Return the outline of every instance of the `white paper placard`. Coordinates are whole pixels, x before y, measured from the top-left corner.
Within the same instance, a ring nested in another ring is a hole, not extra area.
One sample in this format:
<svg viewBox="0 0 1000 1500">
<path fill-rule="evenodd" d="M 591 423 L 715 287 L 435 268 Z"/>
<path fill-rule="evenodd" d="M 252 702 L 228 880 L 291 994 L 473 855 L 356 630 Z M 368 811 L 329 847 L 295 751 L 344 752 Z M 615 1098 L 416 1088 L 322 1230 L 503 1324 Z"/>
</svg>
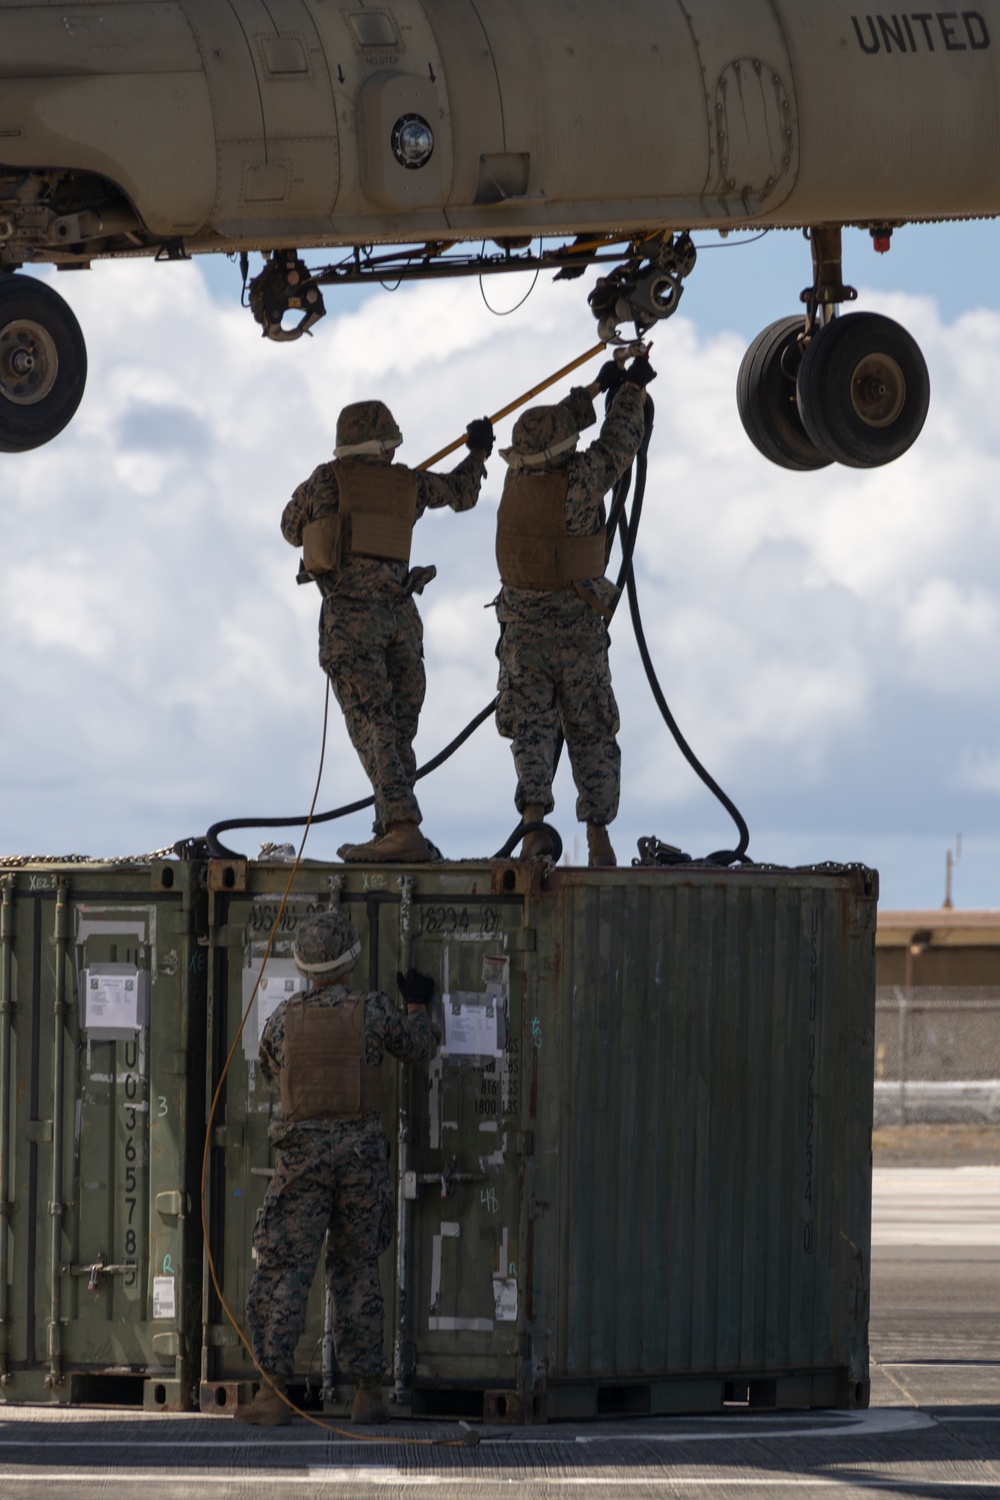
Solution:
<svg viewBox="0 0 1000 1500">
<path fill-rule="evenodd" d="M 88 1029 L 134 1031 L 141 1029 L 139 1006 L 140 994 L 138 973 L 100 973 L 88 969 L 86 981 L 86 1004 L 85 1025 Z"/>
<path fill-rule="evenodd" d="M 483 1057 L 493 1058 L 499 1055 L 497 1009 L 483 999 L 476 1003 L 447 994 L 442 997 L 444 1024 L 444 1038 L 440 1055 Z"/>
<path fill-rule="evenodd" d="M 257 996 L 258 1040 L 260 1040 L 267 1022 L 278 1006 L 303 988 L 302 979 L 265 974 L 261 981 Z"/>
<path fill-rule="evenodd" d="M 153 1319 L 174 1319 L 176 1314 L 175 1276 L 153 1276 Z"/>
<path fill-rule="evenodd" d="M 291 958 L 276 958 L 272 956 L 268 960 L 254 1000 L 254 1012 L 243 1031 L 243 1050 L 247 1060 L 256 1060 L 260 1041 L 267 1021 L 280 1004 L 308 988 L 307 982 L 298 970 Z M 260 972 L 260 962 L 257 958 L 245 966 L 242 973 L 242 993 L 244 1010 L 249 1003 Z"/>
<path fill-rule="evenodd" d="M 517 1320 L 518 1293 L 516 1279 L 512 1277 L 504 1277 L 497 1273 L 493 1273 L 493 1288 L 495 1304 L 495 1317 L 498 1322 Z"/>
</svg>

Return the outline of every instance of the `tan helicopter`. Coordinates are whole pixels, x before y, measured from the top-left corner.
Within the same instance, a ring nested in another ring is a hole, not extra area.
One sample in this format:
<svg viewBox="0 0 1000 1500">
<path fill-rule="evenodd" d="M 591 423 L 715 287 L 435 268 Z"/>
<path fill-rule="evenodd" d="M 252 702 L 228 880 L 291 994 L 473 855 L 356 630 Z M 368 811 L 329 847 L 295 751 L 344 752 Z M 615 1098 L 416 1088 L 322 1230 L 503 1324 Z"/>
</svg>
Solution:
<svg viewBox="0 0 1000 1500">
<path fill-rule="evenodd" d="M 86 347 L 70 308 L 45 284 L 16 272 L 28 265 L 86 268 L 95 258 L 233 253 L 263 252 L 269 258 L 249 289 L 252 311 L 270 338 L 297 338 L 324 314 L 321 286 L 554 267 L 564 277 L 600 271 L 589 300 L 606 343 L 640 335 L 675 310 L 695 260 L 690 231 L 793 226 L 811 233 L 813 272 L 802 310 L 764 330 L 748 351 L 737 382 L 741 419 L 759 451 L 788 469 L 882 465 L 905 451 L 921 431 L 930 393 L 920 349 L 902 327 L 877 314 L 836 314 L 855 294 L 842 278 L 841 227 L 867 226 L 880 249 L 902 222 L 1000 213 L 1000 0 L 954 10 L 863 11 L 858 0 L 472 0 L 127 0 L 59 5 L 49 0 L 0 1 L 0 451 L 21 451 L 51 440 L 73 416 L 85 386 Z M 339 246 L 341 258 L 310 270 L 300 251 Z"/>
</svg>

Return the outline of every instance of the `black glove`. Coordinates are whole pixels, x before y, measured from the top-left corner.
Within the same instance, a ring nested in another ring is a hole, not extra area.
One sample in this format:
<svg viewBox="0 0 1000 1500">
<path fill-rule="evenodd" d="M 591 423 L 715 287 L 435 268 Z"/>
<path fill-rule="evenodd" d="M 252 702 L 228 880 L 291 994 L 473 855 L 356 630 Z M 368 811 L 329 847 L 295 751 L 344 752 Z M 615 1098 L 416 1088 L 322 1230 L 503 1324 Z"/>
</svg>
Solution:
<svg viewBox="0 0 1000 1500">
<path fill-rule="evenodd" d="M 636 357 L 623 376 L 625 383 L 642 388 L 647 386 L 650 382 L 656 378 L 656 373 L 649 361 L 645 356 Z"/>
<path fill-rule="evenodd" d="M 402 997 L 407 1004 L 428 1006 L 435 995 L 435 984 L 433 978 L 411 967 L 405 975 L 397 971 L 397 986 Z"/>
<path fill-rule="evenodd" d="M 604 363 L 599 370 L 596 377 L 596 382 L 601 392 L 605 393 L 617 391 L 624 381 L 625 377 L 623 370 L 615 360 L 609 360 Z"/>
<path fill-rule="evenodd" d="M 488 457 L 493 450 L 495 438 L 492 424 L 488 416 L 470 422 L 467 427 L 466 445 L 471 451 L 482 452 Z"/>
</svg>

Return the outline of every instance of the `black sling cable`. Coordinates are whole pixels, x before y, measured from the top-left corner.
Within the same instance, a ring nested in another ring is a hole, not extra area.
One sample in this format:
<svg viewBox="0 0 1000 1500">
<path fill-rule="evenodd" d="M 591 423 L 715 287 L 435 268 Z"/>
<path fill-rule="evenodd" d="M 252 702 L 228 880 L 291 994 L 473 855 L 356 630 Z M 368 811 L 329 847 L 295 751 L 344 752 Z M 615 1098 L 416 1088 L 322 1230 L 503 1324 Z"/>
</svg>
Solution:
<svg viewBox="0 0 1000 1500">
<path fill-rule="evenodd" d="M 723 865 L 750 861 L 747 854 L 750 838 L 749 828 L 737 807 L 695 756 L 672 714 L 653 667 L 641 619 L 634 576 L 633 557 L 640 524 L 646 484 L 648 449 L 652 434 L 655 409 L 647 393 L 645 431 L 634 463 L 624 473 L 613 488 L 608 523 L 609 536 L 616 524 L 622 545 L 622 558 L 616 585 L 627 592 L 630 616 L 646 678 L 658 709 L 686 762 L 732 817 L 740 838 L 735 850 L 719 850 L 705 857 L 704 862 Z M 219 842 L 219 833 L 240 828 L 274 828 L 303 826 L 308 821 L 306 817 L 229 819 L 215 823 L 207 830 L 206 841 L 210 858 L 241 858 Z M 415 779 L 421 779 L 446 761 L 496 709 L 496 697 L 441 751 L 417 771 Z M 374 805 L 373 795 L 312 818 L 313 825 L 332 821 Z M 558 839 L 558 833 L 547 824 L 526 824 L 521 823 L 494 858 L 507 858 L 525 832 L 543 827 Z M 634 474 L 635 485 L 631 509 L 625 510 Z M 557 765 L 563 744 L 560 739 L 556 759 Z"/>
<path fill-rule="evenodd" d="M 619 578 L 619 587 L 623 576 L 628 599 L 630 617 L 647 681 L 657 706 L 680 751 L 694 772 L 728 812 L 737 827 L 739 842 L 736 849 L 717 851 L 705 857 L 704 862 L 722 865 L 749 861 L 746 854 L 750 839 L 749 829 L 740 811 L 697 758 L 684 737 L 670 709 L 655 672 L 646 640 L 639 609 L 632 558 L 640 520 L 646 485 L 648 443 L 652 425 L 651 419 L 635 464 L 635 489 L 630 515 L 626 518 L 624 503 L 620 508 L 618 524 L 623 550 L 623 560 Z"/>
<path fill-rule="evenodd" d="M 209 857 L 226 859 L 243 858 L 219 843 L 218 836 L 222 832 L 245 828 L 278 828 L 303 826 L 311 820 L 298 816 L 289 818 L 255 818 L 223 820 L 212 825 L 205 835 Z M 457 736 L 434 757 L 417 770 L 415 779 L 419 780 L 439 767 L 456 751 L 495 710 L 497 699 L 495 698 L 473 718 Z M 374 797 L 370 796 L 312 818 L 310 826 L 335 820 L 374 805 Z"/>
</svg>

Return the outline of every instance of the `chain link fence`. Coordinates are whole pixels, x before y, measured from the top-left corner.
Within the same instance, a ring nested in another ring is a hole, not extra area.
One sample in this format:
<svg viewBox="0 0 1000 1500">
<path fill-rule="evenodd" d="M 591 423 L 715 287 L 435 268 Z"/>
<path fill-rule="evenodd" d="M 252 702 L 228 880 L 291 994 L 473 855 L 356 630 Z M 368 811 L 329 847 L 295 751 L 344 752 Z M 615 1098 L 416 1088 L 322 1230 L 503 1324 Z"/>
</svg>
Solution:
<svg viewBox="0 0 1000 1500">
<path fill-rule="evenodd" d="M 875 1094 L 874 1121 L 876 1126 L 910 1124 L 1000 1125 L 1000 987 L 924 987 L 878 986 L 876 1002 Z"/>
</svg>

